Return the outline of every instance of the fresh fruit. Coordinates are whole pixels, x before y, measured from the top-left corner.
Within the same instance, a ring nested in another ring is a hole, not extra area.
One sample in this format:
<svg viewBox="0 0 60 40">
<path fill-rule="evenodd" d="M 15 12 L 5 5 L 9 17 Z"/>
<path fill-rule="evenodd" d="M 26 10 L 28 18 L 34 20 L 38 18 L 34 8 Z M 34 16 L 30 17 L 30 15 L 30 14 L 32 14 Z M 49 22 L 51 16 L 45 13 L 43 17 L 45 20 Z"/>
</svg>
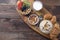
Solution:
<svg viewBox="0 0 60 40">
<path fill-rule="evenodd" d="M 24 11 L 28 9 L 30 7 L 28 5 L 24 4 L 22 8 L 22 11 Z"/>
<path fill-rule="evenodd" d="M 25 4 L 22 8 L 22 11 L 25 11 L 27 8 Z"/>
<path fill-rule="evenodd" d="M 23 2 L 22 1 L 18 1 L 17 4 L 17 8 L 20 9 L 22 8 L 23 4 Z"/>
<path fill-rule="evenodd" d="M 24 0 L 24 6 L 25 4 L 28 8 L 30 6 L 30 2 L 28 0 Z"/>
</svg>

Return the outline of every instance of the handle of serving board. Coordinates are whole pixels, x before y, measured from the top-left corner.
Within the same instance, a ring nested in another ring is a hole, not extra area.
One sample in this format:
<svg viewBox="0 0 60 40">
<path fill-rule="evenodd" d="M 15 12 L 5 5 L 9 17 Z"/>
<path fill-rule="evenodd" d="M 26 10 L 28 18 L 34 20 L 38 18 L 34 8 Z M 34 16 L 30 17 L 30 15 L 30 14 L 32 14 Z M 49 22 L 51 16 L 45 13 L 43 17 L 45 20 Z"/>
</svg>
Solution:
<svg viewBox="0 0 60 40">
<path fill-rule="evenodd" d="M 52 14 L 48 11 L 48 10 L 43 7 L 40 11 L 45 14 L 48 13 Z"/>
</svg>

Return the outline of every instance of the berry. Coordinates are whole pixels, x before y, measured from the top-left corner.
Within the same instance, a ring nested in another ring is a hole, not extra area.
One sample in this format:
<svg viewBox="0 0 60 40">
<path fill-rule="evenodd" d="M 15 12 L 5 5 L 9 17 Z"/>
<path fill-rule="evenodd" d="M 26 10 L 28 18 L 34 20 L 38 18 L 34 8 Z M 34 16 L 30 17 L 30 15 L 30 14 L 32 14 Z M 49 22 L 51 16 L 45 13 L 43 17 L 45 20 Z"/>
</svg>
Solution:
<svg viewBox="0 0 60 40">
<path fill-rule="evenodd" d="M 17 4 L 17 8 L 20 9 L 22 8 L 23 4 L 23 2 L 22 1 L 18 1 Z"/>
</svg>

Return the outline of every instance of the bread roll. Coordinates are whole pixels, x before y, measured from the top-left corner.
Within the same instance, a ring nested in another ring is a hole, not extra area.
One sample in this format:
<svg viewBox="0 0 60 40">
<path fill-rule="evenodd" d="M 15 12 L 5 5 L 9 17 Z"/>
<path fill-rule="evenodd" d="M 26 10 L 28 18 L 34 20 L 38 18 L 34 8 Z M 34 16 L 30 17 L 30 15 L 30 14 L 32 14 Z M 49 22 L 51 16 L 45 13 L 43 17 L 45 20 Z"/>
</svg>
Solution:
<svg viewBox="0 0 60 40">
<path fill-rule="evenodd" d="M 59 25 L 60 24 L 56 23 L 55 24 L 52 31 L 51 30 L 50 37 L 51 39 L 56 40 L 54 39 L 58 40 L 57 37 L 59 33 L 60 30 Z"/>
<path fill-rule="evenodd" d="M 52 17 L 52 14 L 48 13 L 44 15 L 44 19 L 49 19 L 49 21 Z"/>
<path fill-rule="evenodd" d="M 56 16 L 53 16 L 51 20 L 52 23 L 54 24 L 56 21 Z"/>
</svg>

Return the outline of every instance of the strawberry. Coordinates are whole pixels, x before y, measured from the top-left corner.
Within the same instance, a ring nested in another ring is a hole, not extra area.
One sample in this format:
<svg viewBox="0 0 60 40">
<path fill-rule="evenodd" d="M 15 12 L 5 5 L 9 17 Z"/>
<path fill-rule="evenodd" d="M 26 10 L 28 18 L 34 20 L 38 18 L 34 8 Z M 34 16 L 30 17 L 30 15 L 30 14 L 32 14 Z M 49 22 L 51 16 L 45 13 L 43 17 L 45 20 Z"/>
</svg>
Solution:
<svg viewBox="0 0 60 40">
<path fill-rule="evenodd" d="M 17 8 L 20 9 L 22 8 L 23 4 L 23 2 L 22 1 L 18 1 L 17 4 Z"/>
</svg>

